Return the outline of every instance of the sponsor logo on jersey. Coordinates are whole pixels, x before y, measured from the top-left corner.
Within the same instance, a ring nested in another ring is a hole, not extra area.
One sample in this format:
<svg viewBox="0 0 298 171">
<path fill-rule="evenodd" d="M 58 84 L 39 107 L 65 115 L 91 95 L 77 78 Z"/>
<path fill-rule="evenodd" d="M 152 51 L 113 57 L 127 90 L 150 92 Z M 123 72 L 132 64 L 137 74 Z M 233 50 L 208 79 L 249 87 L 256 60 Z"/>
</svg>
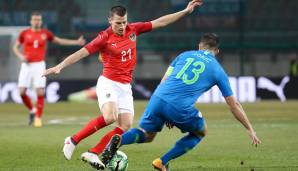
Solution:
<svg viewBox="0 0 298 171">
<path fill-rule="evenodd" d="M 111 45 L 115 47 L 116 49 L 117 47 L 116 43 L 112 43 Z"/>
<path fill-rule="evenodd" d="M 136 41 L 136 34 L 135 33 L 131 33 L 129 36 L 129 39 L 132 41 Z"/>
</svg>

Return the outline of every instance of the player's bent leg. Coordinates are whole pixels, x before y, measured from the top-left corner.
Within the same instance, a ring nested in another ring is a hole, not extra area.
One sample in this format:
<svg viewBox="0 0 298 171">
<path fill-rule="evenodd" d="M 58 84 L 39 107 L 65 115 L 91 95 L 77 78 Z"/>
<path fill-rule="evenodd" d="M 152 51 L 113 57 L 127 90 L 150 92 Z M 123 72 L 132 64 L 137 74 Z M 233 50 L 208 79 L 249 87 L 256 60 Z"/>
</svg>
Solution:
<svg viewBox="0 0 298 171">
<path fill-rule="evenodd" d="M 81 129 L 81 130 L 71 137 L 67 137 L 65 140 L 63 150 L 62 149 L 65 158 L 68 160 L 70 160 L 72 156 L 75 149 L 75 146 L 80 143 L 80 141 L 84 139 L 92 134 L 98 130 L 106 126 L 107 125 L 102 115 L 100 115 L 100 116 L 92 120 Z"/>
<path fill-rule="evenodd" d="M 104 109 L 103 111 L 104 113 L 98 117 L 92 120 L 84 126 L 81 130 L 71 137 L 67 137 L 65 141 L 69 143 L 65 143 L 63 148 L 63 152 L 66 159 L 70 160 L 75 149 L 75 145 L 79 144 L 81 140 L 82 140 L 89 136 L 95 132 L 108 125 L 114 122 L 113 120 L 109 119 L 106 121 L 103 115 L 108 116 L 106 115 L 110 115 L 106 112 L 111 112 L 112 116 L 114 112 L 118 110 L 114 107 L 118 105 L 114 102 L 111 102 L 104 106 L 105 111 Z"/>
<path fill-rule="evenodd" d="M 96 154 L 89 152 L 84 152 L 86 153 L 82 153 L 81 156 L 81 160 L 88 163 L 89 164 L 94 168 L 97 170 L 103 170 L 105 169 L 105 165 L 100 161 L 97 155 L 98 154 Z"/>
<path fill-rule="evenodd" d="M 107 110 L 102 110 L 103 114 L 96 118 L 90 121 L 80 130 L 74 135 L 73 134 L 72 138 L 76 144 L 79 144 L 81 140 L 82 140 L 91 135 L 95 132 L 106 126 L 111 124 L 113 121 L 109 119 L 106 117 L 104 116 L 110 115 L 106 112 L 112 112 L 116 110 L 113 106 L 116 106 L 116 104 L 114 101 L 115 104 L 111 104 L 111 106 L 107 106 L 103 107 Z M 113 107 L 112 109 L 108 109 L 111 107 Z M 105 119 L 107 118 L 107 120 Z"/>
</svg>

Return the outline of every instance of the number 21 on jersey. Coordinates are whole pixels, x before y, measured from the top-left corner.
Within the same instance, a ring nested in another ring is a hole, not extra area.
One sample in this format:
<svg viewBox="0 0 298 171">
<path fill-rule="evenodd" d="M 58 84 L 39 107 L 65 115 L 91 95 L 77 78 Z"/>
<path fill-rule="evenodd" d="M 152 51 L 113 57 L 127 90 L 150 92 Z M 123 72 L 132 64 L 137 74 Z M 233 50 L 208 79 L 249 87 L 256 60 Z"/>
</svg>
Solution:
<svg viewBox="0 0 298 171">
<path fill-rule="evenodd" d="M 175 78 L 180 79 L 182 79 L 183 82 L 188 85 L 194 84 L 199 79 L 199 75 L 204 72 L 205 68 L 205 64 L 203 62 L 199 61 L 195 61 L 195 59 L 193 58 L 188 58 L 186 59 L 186 63 L 183 67 L 177 74 Z M 192 74 L 193 72 L 193 77 L 191 78 L 189 78 L 189 75 L 185 73 L 190 67 Z"/>
<path fill-rule="evenodd" d="M 128 57 L 130 61 L 131 57 L 131 49 L 130 48 L 127 50 L 123 50 L 121 53 L 122 58 L 121 56 L 122 63 L 123 62 L 127 61 L 127 59 Z"/>
</svg>

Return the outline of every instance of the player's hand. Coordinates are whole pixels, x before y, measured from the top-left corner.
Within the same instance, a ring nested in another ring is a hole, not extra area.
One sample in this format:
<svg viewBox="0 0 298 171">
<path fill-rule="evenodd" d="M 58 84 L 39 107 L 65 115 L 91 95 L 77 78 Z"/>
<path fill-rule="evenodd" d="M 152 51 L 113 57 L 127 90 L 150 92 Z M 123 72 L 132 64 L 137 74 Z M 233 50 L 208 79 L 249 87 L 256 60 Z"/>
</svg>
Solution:
<svg viewBox="0 0 298 171">
<path fill-rule="evenodd" d="M 192 0 L 192 1 L 188 3 L 188 5 L 185 10 L 189 13 L 192 13 L 195 8 L 195 7 L 200 6 L 203 4 L 203 0 Z"/>
<path fill-rule="evenodd" d="M 27 58 L 23 55 L 19 57 L 21 61 L 21 62 L 28 63 L 28 62 Z"/>
<path fill-rule="evenodd" d="M 169 122 L 165 122 L 166 127 L 168 127 L 168 129 L 172 129 L 174 126 L 175 125 Z"/>
<path fill-rule="evenodd" d="M 82 46 L 83 45 L 87 42 L 86 41 L 82 35 L 76 40 L 78 41 L 78 45 Z"/>
<path fill-rule="evenodd" d="M 61 72 L 62 68 L 58 65 L 56 66 L 45 70 L 42 76 L 47 76 L 51 74 L 59 74 Z"/>
<path fill-rule="evenodd" d="M 257 148 L 257 145 L 261 144 L 261 142 L 257 136 L 255 131 L 253 130 L 248 130 L 248 133 L 250 137 L 252 140 L 252 144 L 256 146 Z"/>
</svg>

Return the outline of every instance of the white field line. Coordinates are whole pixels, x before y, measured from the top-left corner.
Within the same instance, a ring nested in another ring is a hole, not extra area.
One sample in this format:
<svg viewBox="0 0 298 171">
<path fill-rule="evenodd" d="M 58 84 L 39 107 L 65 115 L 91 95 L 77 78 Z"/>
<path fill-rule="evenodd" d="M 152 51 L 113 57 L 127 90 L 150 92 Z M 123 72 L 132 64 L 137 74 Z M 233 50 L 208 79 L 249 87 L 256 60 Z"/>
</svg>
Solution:
<svg viewBox="0 0 298 171">
<path fill-rule="evenodd" d="M 88 117 L 69 117 L 65 118 L 57 119 L 46 120 L 44 121 L 44 125 L 84 125 L 92 118 Z M 0 123 L 0 127 L 11 127 L 24 126 L 28 126 L 27 120 L 23 120 L 25 121 L 13 122 L 4 122 Z M 112 125 L 114 125 L 113 123 Z"/>
</svg>

